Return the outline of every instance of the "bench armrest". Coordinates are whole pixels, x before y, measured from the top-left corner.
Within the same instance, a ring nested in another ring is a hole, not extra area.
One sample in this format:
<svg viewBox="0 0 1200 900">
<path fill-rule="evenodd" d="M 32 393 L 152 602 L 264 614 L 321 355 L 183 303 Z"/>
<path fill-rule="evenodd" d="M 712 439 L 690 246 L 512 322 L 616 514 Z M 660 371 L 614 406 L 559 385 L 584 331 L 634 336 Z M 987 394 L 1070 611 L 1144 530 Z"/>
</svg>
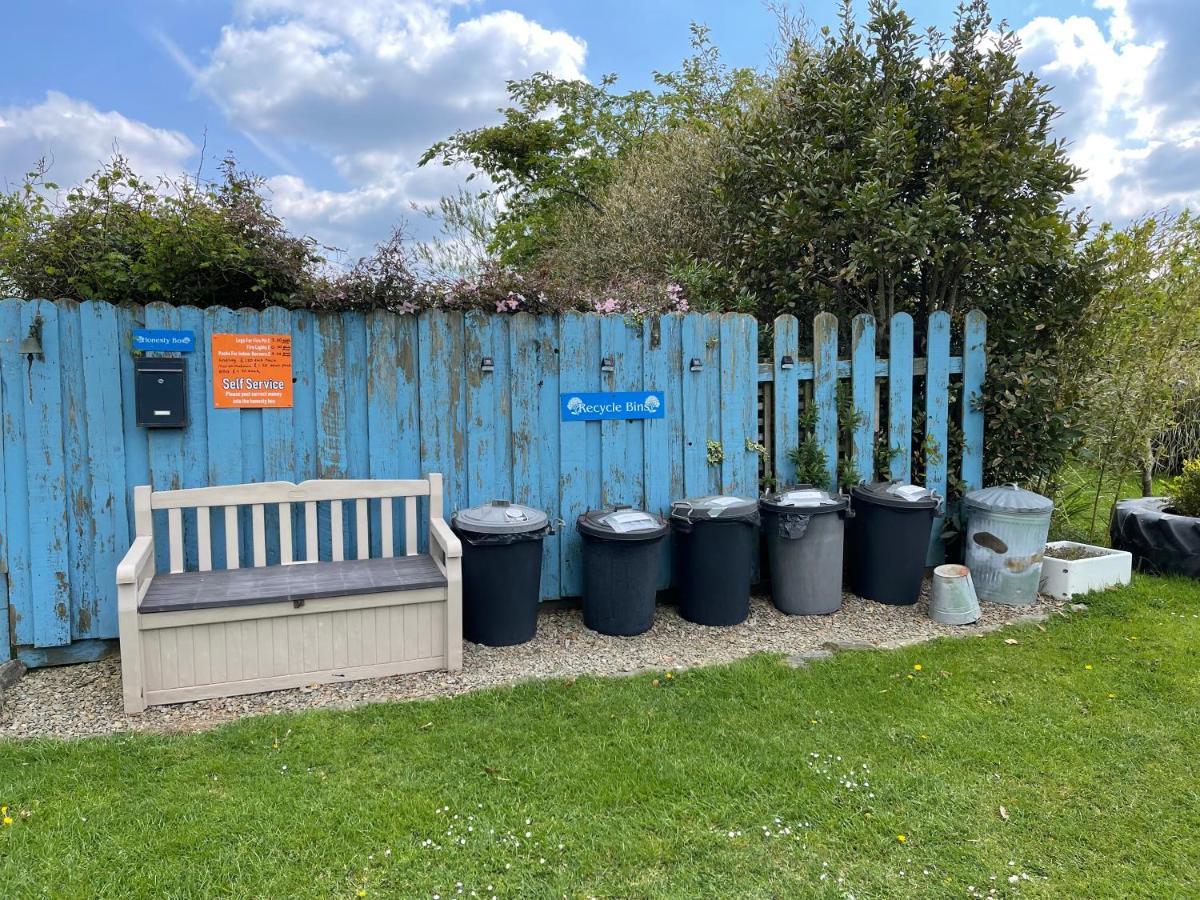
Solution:
<svg viewBox="0 0 1200 900">
<path fill-rule="evenodd" d="M 129 550 L 117 567 L 116 578 L 118 585 L 127 584 L 137 585 L 148 574 L 153 574 L 154 548 L 153 538 L 148 536 L 137 536 Z"/>
<path fill-rule="evenodd" d="M 462 548 L 460 540 L 453 533 L 443 518 L 431 518 L 429 532 L 432 541 L 441 549 L 443 558 L 453 558 L 462 556 Z"/>
</svg>

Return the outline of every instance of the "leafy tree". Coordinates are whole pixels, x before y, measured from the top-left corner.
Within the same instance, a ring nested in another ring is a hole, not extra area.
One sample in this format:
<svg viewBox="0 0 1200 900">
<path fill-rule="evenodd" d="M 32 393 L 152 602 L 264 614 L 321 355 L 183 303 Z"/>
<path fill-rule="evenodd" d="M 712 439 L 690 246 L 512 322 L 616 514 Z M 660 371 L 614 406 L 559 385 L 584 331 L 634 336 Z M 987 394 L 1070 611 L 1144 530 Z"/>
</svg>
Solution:
<svg viewBox="0 0 1200 900">
<path fill-rule="evenodd" d="M 39 165 L 21 187 L 0 199 L 0 291 L 17 296 L 85 299 L 96 298 L 143 303 L 164 301 L 178 305 L 264 307 L 273 304 L 301 304 L 309 301 L 322 260 L 314 240 L 290 235 L 268 206 L 261 178 L 240 171 L 232 159 L 222 161 L 219 181 L 205 185 L 189 179 L 152 181 L 135 174 L 125 159 L 119 156 L 57 201 L 58 186 L 46 179 L 46 166 Z"/>
<path fill-rule="evenodd" d="M 734 126 L 733 150 L 722 161 L 719 190 L 731 236 L 726 261 L 739 283 L 758 297 L 765 320 L 786 309 L 807 315 L 822 309 L 870 312 L 882 319 L 899 310 L 959 312 L 965 305 L 989 307 L 1024 269 L 1072 255 L 1077 232 L 1060 206 L 1081 174 L 1049 132 L 1057 111 L 1047 96 L 1049 88 L 1016 67 L 1017 37 L 1002 24 L 994 33 L 985 0 L 961 3 L 949 38 L 931 29 L 923 38 L 895 0 L 871 0 L 867 24 L 858 29 L 850 0 L 843 1 L 841 30 L 823 30 L 824 43 L 815 49 L 796 43 L 766 99 Z"/>
<path fill-rule="evenodd" d="M 650 139 L 680 127 L 715 127 L 752 92 L 756 77 L 748 69 L 727 70 L 703 26 L 692 25 L 694 54 L 675 72 L 654 74 L 655 89 L 617 92 L 615 75 L 607 75 L 597 84 L 538 73 L 526 79 L 507 82 L 511 102 L 500 124 L 459 132 L 433 145 L 420 160 L 423 165 L 437 159 L 447 166 L 466 163 L 489 178 L 495 191 L 503 195 L 505 208 L 497 219 L 491 246 L 505 263 L 530 263 L 542 253 L 566 214 L 577 207 L 599 210 L 599 193 L 612 179 L 617 162 Z"/>
<path fill-rule="evenodd" d="M 1149 493 L 1156 460 L 1151 439 L 1175 418 L 1177 396 L 1200 387 L 1200 247 L 1200 221 L 1185 212 L 1176 217 L 1148 217 L 1118 232 L 1105 225 L 1092 245 L 1104 260 L 1105 278 L 1093 304 L 1095 375 L 1089 384 L 1085 402 L 1083 458 L 1096 469 L 1092 528 L 1106 477 L 1115 476 L 1117 499 L 1129 474 L 1141 470 L 1143 491 Z"/>
</svg>

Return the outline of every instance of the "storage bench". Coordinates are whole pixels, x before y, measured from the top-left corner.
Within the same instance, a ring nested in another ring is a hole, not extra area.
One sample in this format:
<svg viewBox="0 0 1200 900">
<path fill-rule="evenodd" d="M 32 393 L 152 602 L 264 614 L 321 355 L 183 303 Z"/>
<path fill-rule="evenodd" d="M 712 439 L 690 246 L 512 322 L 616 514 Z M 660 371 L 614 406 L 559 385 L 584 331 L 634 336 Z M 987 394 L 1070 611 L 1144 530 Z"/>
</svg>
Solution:
<svg viewBox="0 0 1200 900">
<path fill-rule="evenodd" d="M 136 540 L 116 572 L 125 711 L 135 713 L 153 705 L 436 669 L 461 670 L 461 545 L 443 520 L 441 475 L 433 474 L 422 480 L 326 480 L 251 484 L 156 492 L 145 486 L 135 489 Z M 154 513 L 166 513 L 169 573 L 155 574 Z M 428 554 L 418 553 L 417 498 L 428 498 Z M 224 568 L 215 568 L 212 509 L 222 508 Z M 248 518 L 251 568 L 241 568 L 240 524 Z M 396 555 L 396 503 L 403 507 L 403 553 Z M 267 507 L 275 506 L 273 540 L 267 541 Z M 298 560 L 293 532 L 303 530 L 303 558 Z M 353 539 L 355 559 L 346 559 L 347 534 Z M 352 517 L 345 516 L 346 503 L 352 504 Z"/>
</svg>

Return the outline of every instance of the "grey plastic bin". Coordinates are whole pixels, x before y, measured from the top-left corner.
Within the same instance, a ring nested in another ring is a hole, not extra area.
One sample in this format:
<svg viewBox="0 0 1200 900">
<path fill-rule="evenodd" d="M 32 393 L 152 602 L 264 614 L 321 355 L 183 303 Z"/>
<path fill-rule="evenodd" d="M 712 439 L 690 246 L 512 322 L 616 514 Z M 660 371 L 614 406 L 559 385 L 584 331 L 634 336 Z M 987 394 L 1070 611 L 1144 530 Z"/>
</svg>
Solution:
<svg viewBox="0 0 1200 900">
<path fill-rule="evenodd" d="M 765 496 L 759 502 L 763 533 L 766 538 L 773 603 L 780 611 L 793 615 L 825 615 L 838 611 L 842 603 L 844 520 L 849 513 L 849 498 L 806 486 Z"/>
</svg>

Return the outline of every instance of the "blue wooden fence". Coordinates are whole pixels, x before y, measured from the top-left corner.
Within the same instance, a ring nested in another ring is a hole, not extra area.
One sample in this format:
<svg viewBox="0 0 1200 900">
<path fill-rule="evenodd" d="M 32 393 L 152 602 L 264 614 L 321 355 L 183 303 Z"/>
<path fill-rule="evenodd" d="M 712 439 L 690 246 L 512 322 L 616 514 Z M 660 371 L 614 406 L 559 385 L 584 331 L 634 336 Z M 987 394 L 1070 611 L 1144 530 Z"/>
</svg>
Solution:
<svg viewBox="0 0 1200 900">
<path fill-rule="evenodd" d="M 839 361 L 835 317 L 819 316 L 810 337 L 788 316 L 775 323 L 775 360 L 758 363 L 758 324 L 748 315 L 687 314 L 631 323 L 620 317 L 570 313 L 556 317 L 430 311 L 414 317 L 381 312 L 315 313 L 274 308 L 262 311 L 0 299 L 0 658 L 10 648 L 31 666 L 91 658 L 116 634 L 114 568 L 131 541 L 133 485 L 175 488 L 248 481 L 415 476 L 431 470 L 445 473 L 447 510 L 513 496 L 569 524 L 546 542 L 542 591 L 545 599 L 579 594 L 581 546 L 572 526 L 577 514 L 598 504 L 627 503 L 663 511 L 674 498 L 719 492 L 753 495 L 758 491 L 761 440 L 779 450 L 766 469 L 788 481 L 786 449 L 796 443 L 805 382 L 812 382 L 822 446 L 837 449 L 836 382 L 851 377 L 855 407 L 871 407 L 879 378 L 888 381 L 889 439 L 906 449 L 915 378 L 925 377 L 929 440 L 945 447 L 949 376 L 962 373 L 965 393 L 978 394 L 983 378 L 983 316 L 968 315 L 963 356 L 949 356 L 950 319 L 935 313 L 929 322 L 929 364 L 912 356 L 913 321 L 904 315 L 892 320 L 890 359 L 875 358 L 875 323 L 866 316 L 854 319 L 852 359 Z M 293 409 L 213 409 L 209 352 L 211 333 L 291 333 L 295 376 Z M 132 330 L 136 327 L 189 329 L 196 333 L 198 351 L 189 355 L 188 400 L 191 425 L 185 430 L 145 430 L 134 425 Z M 560 422 L 559 391 L 640 390 L 663 390 L 666 417 L 645 421 Z M 964 481 L 977 485 L 982 461 L 982 417 L 974 405 L 963 403 Z M 873 437 L 865 423 L 853 434 L 853 453 L 865 475 Z M 18 345 L 40 317 L 43 356 L 19 354 Z M 926 482 L 945 490 L 944 464 L 928 466 Z M 908 474 L 907 452 L 893 459 L 893 476 Z M 709 442 L 719 443 L 724 458 L 710 465 Z M 664 557 L 662 587 L 670 582 Z"/>
</svg>

